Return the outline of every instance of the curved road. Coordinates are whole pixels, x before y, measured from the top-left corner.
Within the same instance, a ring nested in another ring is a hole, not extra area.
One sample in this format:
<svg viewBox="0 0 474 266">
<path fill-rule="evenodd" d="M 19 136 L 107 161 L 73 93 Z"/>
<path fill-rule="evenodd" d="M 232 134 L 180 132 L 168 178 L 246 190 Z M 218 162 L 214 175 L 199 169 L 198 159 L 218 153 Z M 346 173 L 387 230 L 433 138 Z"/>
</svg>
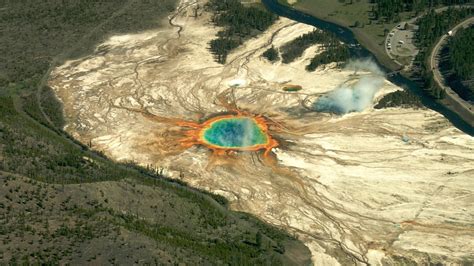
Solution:
<svg viewBox="0 0 474 266">
<path fill-rule="evenodd" d="M 439 69 L 439 55 L 442 48 L 445 44 L 448 39 L 449 35 L 445 34 L 440 39 L 433 49 L 429 59 L 429 66 L 433 71 L 433 76 L 435 81 L 437 85 L 444 89 L 446 93 L 446 97 L 444 100 L 449 108 L 460 114 L 471 126 L 474 126 L 474 105 L 464 100 L 455 92 L 450 87 L 445 84 L 444 79 Z M 457 25 L 451 29 L 452 33 L 451 35 L 455 35 L 459 29 L 468 27 L 474 24 L 474 17 L 470 17 Z"/>
</svg>

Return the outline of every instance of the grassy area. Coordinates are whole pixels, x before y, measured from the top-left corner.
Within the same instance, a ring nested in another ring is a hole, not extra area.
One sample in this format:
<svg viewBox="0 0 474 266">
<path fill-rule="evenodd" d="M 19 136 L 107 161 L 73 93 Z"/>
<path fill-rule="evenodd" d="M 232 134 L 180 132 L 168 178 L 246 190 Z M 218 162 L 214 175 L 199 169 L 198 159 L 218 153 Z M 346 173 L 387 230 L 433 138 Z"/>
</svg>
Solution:
<svg viewBox="0 0 474 266">
<path fill-rule="evenodd" d="M 351 4 L 340 3 L 339 1 L 329 0 L 300 0 L 293 6 L 295 7 L 304 10 L 310 11 L 316 13 L 324 19 L 331 18 L 339 21 L 342 25 L 347 26 L 353 26 L 356 20 L 363 24 L 369 24 L 368 13 L 370 9 L 371 5 L 367 1 L 363 1 L 355 2 Z"/>
<path fill-rule="evenodd" d="M 59 103 L 44 84 L 50 69 L 66 60 L 90 53 L 98 42 L 111 34 L 133 32 L 160 27 L 175 4 L 175 0 L 155 1 L 134 1 L 67 0 L 63 1 L 9 1 L 0 3 L 0 114 L 0 207 L 0 264 L 54 264 L 177 264 L 183 262 L 187 264 L 273 264 L 292 263 L 284 251 L 292 249 L 303 250 L 301 261 L 309 259 L 309 252 L 303 245 L 286 234 L 247 215 L 228 211 L 225 198 L 187 187 L 183 184 L 167 179 L 154 169 L 145 169 L 130 163 L 116 163 L 72 138 L 61 130 L 63 119 Z"/>
</svg>

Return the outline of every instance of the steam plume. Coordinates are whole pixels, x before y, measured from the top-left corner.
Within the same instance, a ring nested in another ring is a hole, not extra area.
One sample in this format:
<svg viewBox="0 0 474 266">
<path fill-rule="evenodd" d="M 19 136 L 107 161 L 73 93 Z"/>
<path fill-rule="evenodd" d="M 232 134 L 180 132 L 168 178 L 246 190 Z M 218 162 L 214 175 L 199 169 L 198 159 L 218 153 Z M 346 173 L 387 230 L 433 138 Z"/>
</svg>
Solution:
<svg viewBox="0 0 474 266">
<path fill-rule="evenodd" d="M 356 74 L 358 71 L 371 72 L 363 76 L 354 84 L 348 84 L 345 82 L 332 91 L 320 97 L 313 105 L 315 111 L 322 112 L 329 112 L 339 114 L 345 114 L 351 112 L 360 112 L 371 105 L 375 94 L 384 84 L 384 72 L 371 60 L 357 60 L 349 62 L 346 66 L 346 70 L 354 70 Z"/>
</svg>

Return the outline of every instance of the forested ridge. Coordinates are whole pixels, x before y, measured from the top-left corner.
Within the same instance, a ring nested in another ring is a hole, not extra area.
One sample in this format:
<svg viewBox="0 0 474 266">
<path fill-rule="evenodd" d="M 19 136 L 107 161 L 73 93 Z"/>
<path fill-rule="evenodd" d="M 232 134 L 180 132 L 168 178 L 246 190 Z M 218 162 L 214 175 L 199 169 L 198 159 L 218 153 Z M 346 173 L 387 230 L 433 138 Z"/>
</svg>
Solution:
<svg viewBox="0 0 474 266">
<path fill-rule="evenodd" d="M 213 13 L 212 22 L 217 26 L 224 27 L 224 30 L 219 31 L 217 34 L 217 38 L 210 42 L 210 50 L 214 55 L 217 62 L 223 64 L 226 62 L 227 56 L 231 51 L 243 43 L 245 40 L 262 32 L 272 25 L 277 18 L 277 16 L 267 11 L 263 7 L 251 6 L 245 6 L 238 0 L 210 0 L 207 5 L 207 9 Z"/>
</svg>

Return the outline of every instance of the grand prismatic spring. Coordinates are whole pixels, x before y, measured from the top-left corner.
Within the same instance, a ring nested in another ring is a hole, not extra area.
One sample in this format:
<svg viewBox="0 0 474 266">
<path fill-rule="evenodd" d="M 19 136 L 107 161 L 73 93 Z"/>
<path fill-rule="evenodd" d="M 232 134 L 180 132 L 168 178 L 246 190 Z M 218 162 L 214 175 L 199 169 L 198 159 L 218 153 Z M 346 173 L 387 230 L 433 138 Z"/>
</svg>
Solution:
<svg viewBox="0 0 474 266">
<path fill-rule="evenodd" d="M 234 150 L 245 151 L 252 151 L 265 150 L 265 155 L 268 155 L 272 148 L 278 146 L 277 141 L 272 138 L 268 132 L 268 126 L 266 121 L 263 117 L 257 116 L 255 117 L 243 115 L 222 115 L 207 120 L 201 124 L 188 122 L 178 123 L 182 126 L 193 128 L 185 133 L 187 137 L 181 141 L 184 146 L 201 145 L 205 146 L 211 149 L 216 153 L 223 153 Z"/>
</svg>

